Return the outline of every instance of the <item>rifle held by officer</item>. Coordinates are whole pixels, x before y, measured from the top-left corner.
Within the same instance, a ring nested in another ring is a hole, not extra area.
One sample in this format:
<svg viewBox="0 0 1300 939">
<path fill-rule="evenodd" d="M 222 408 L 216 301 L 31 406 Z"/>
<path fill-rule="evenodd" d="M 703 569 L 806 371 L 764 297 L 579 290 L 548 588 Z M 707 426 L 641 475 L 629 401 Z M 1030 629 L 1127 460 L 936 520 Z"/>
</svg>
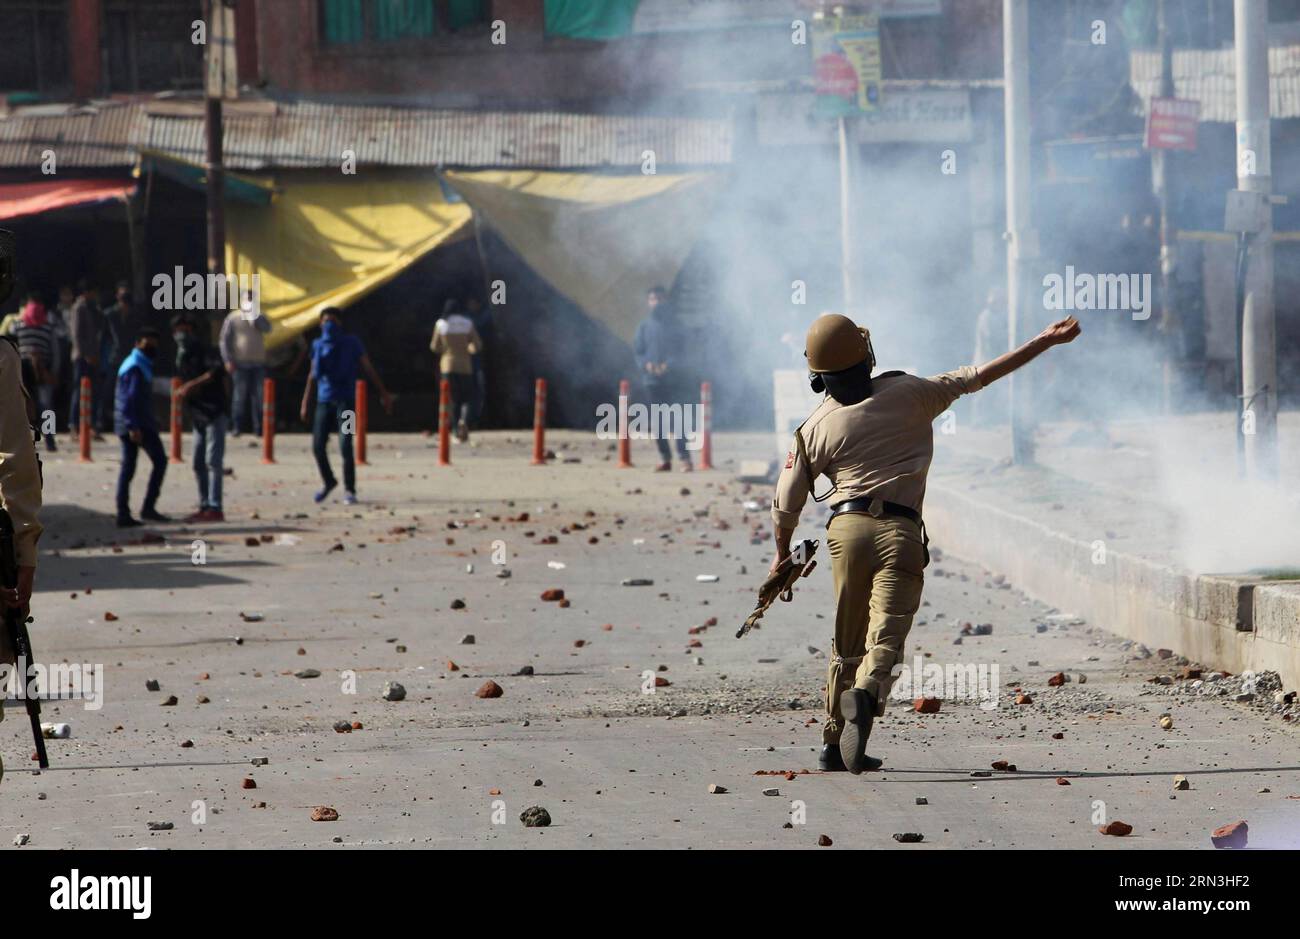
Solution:
<svg viewBox="0 0 1300 939">
<path fill-rule="evenodd" d="M 4 613 L 4 628 L 14 651 L 19 668 L 15 671 L 19 694 L 24 698 L 31 725 L 40 768 L 46 769 L 49 765 L 41 724 L 39 699 L 33 696 L 27 685 L 27 670 L 34 661 L 27 625 L 28 619 L 21 610 L 5 608 Z M 18 574 L 15 546 L 15 533 L 12 521 L 7 511 L 0 509 L 0 585 L 6 589 L 13 589 L 17 586 Z"/>
<path fill-rule="evenodd" d="M 754 610 L 744 622 L 736 634 L 737 639 L 746 635 L 779 596 L 784 603 L 792 599 L 794 582 L 809 575 L 817 564 L 812 558 L 820 542 L 803 539 L 778 565 L 759 588 L 758 601 Z"/>
</svg>

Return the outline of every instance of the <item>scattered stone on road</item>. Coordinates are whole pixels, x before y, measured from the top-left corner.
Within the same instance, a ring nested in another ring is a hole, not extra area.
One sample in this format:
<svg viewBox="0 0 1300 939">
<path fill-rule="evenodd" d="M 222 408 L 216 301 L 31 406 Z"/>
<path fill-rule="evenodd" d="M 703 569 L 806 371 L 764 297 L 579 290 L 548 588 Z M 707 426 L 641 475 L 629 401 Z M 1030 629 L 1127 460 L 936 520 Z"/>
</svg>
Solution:
<svg viewBox="0 0 1300 939">
<path fill-rule="evenodd" d="M 546 827 L 550 825 L 552 820 L 547 810 L 540 806 L 533 806 L 524 810 L 520 815 L 520 819 L 524 826 L 529 828 Z"/>
</svg>

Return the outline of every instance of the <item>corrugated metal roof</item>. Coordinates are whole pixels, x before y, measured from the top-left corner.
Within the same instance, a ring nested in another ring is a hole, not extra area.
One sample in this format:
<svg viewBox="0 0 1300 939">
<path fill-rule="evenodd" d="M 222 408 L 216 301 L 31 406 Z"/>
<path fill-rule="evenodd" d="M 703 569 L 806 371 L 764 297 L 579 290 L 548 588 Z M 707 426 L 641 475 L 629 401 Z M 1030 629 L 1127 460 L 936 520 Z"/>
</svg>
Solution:
<svg viewBox="0 0 1300 939">
<path fill-rule="evenodd" d="M 58 171 L 68 168 L 111 168 L 130 167 L 135 160 L 129 149 L 137 124 L 143 117 L 142 111 L 134 104 L 110 101 L 81 106 L 57 105 L 32 106 L 0 118 L 0 167 L 41 169 L 45 151 L 53 151 Z"/>
<path fill-rule="evenodd" d="M 225 115 L 225 162 L 235 171 L 339 166 L 346 150 L 354 152 L 357 165 L 535 168 L 639 167 L 645 151 L 653 151 L 658 166 L 729 164 L 732 156 L 733 128 L 731 120 L 545 113 L 430 110 L 255 101 L 232 104 Z M 204 155 L 202 103 L 171 100 L 126 105 L 90 115 L 66 113 L 37 115 L 22 111 L 0 122 L 0 167 L 37 166 L 46 140 L 61 139 L 60 166 L 129 166 L 135 150 L 148 149 L 200 163 Z M 63 147 L 76 143 L 65 158 Z"/>
<path fill-rule="evenodd" d="M 1174 50 L 1172 67 L 1176 97 L 1200 101 L 1201 107 L 1200 119 L 1204 122 L 1236 122 L 1234 53 L 1232 49 L 1212 50 Z M 1293 45 L 1269 48 L 1270 104 L 1272 118 L 1284 119 L 1300 117 L 1300 46 Z M 1158 51 L 1134 51 L 1130 58 L 1130 83 L 1141 99 L 1141 114 L 1146 114 L 1151 96 L 1158 96 L 1160 85 L 1160 57 Z"/>
</svg>

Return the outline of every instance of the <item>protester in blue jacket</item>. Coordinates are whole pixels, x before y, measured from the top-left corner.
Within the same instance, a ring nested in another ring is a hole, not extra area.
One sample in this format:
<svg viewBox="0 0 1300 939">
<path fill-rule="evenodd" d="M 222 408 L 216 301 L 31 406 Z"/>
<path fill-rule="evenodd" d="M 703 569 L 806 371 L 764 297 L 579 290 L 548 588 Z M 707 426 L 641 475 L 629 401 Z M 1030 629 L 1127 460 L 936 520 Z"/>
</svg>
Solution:
<svg viewBox="0 0 1300 939">
<path fill-rule="evenodd" d="M 159 346 L 159 333 L 148 327 L 139 332 L 134 347 L 119 367 L 116 382 L 114 423 L 116 432 L 121 442 L 121 463 L 117 486 L 117 527 L 124 528 L 141 526 L 142 522 L 131 516 L 129 506 L 130 486 L 135 474 L 139 451 L 143 447 L 152 465 L 140 518 L 147 521 L 166 522 L 171 520 L 158 512 L 156 508 L 167 466 L 167 457 L 160 437 L 152 400 L 153 365 Z"/>
<path fill-rule="evenodd" d="M 315 391 L 316 405 L 313 425 L 313 451 L 324 487 L 315 494 L 314 501 L 319 504 L 326 500 L 338 484 L 329 462 L 327 447 L 331 430 L 338 428 L 344 480 L 344 502 L 350 506 L 357 503 L 353 439 L 356 431 L 355 392 L 358 377 L 363 370 L 378 389 L 386 413 L 392 414 L 393 399 L 370 360 L 360 339 L 344 330 L 341 310 L 327 306 L 320 313 L 321 337 L 313 342 L 311 349 L 311 368 L 300 409 L 301 420 L 307 423 L 310 403 Z"/>
</svg>

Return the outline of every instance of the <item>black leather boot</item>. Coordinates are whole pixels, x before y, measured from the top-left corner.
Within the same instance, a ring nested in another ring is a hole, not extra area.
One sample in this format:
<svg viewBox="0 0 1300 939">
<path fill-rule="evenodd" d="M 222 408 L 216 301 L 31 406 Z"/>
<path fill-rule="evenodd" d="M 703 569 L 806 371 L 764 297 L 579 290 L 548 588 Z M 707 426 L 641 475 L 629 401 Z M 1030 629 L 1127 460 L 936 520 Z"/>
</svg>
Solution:
<svg viewBox="0 0 1300 939">
<path fill-rule="evenodd" d="M 840 772 L 847 770 L 840 752 L 838 744 L 828 744 L 822 746 L 818 760 L 819 768 L 825 772 Z M 883 765 L 883 760 L 866 755 L 863 762 L 863 769 L 869 771 L 879 770 Z"/>
<path fill-rule="evenodd" d="M 840 709 L 846 723 L 841 734 L 839 749 L 845 767 L 850 773 L 859 774 L 865 769 L 870 768 L 867 762 L 866 748 L 873 724 L 876 707 L 875 699 L 864 690 L 852 688 L 841 694 Z"/>
</svg>

